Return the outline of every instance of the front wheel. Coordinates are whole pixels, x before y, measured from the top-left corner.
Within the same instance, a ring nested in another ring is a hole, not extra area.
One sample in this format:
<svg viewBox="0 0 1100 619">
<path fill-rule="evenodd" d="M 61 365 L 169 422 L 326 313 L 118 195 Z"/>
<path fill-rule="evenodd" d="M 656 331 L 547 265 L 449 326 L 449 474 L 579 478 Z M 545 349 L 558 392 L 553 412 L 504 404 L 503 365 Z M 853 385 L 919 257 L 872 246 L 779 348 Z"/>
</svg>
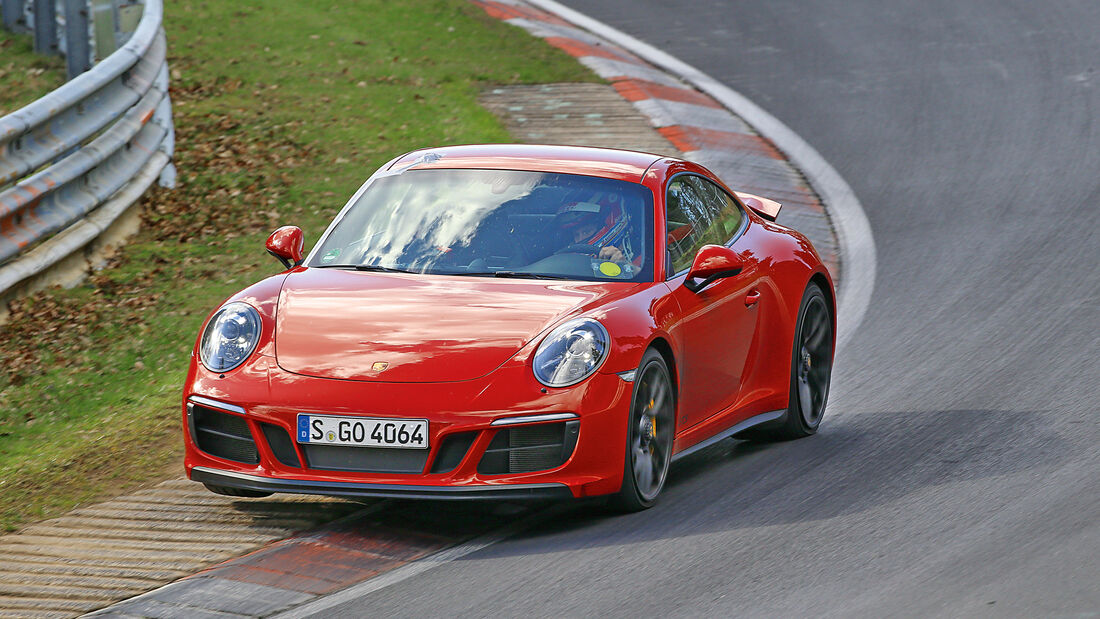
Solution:
<svg viewBox="0 0 1100 619">
<path fill-rule="evenodd" d="M 668 368 L 660 354 L 651 349 L 644 356 L 636 374 L 629 418 L 623 482 L 619 493 L 615 498 L 615 505 L 624 511 L 638 511 L 651 507 L 656 501 L 666 479 L 670 465 L 675 423 L 675 398 Z"/>
</svg>

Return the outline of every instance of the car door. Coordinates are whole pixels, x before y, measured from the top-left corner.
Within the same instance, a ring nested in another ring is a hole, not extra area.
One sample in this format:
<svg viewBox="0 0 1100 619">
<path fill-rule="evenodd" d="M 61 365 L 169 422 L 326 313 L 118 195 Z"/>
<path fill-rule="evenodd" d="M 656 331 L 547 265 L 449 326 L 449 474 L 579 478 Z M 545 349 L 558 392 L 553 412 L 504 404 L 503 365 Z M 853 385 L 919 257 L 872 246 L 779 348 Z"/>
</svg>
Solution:
<svg viewBox="0 0 1100 619">
<path fill-rule="evenodd" d="M 678 426 L 682 431 L 704 421 L 732 405 L 736 399 L 757 320 L 755 309 L 757 270 L 754 260 L 746 260 L 745 269 L 738 275 L 717 280 L 694 293 L 683 285 L 696 252 L 705 244 L 726 245 L 736 250 L 736 241 L 749 223 L 740 206 L 722 189 L 702 176 L 682 174 L 671 178 L 666 191 L 666 271 L 672 295 L 681 309 L 681 321 L 676 330 L 681 347 L 680 370 L 680 400 Z"/>
</svg>

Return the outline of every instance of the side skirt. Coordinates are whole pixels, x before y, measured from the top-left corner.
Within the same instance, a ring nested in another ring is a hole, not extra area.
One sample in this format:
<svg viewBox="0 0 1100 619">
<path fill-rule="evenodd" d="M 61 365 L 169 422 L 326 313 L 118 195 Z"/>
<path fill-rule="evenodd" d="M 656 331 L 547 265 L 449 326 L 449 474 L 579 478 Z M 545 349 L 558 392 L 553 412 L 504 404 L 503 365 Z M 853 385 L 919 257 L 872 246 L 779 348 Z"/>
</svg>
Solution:
<svg viewBox="0 0 1100 619">
<path fill-rule="evenodd" d="M 735 425 L 677 453 L 672 456 L 673 462 L 730 437 L 756 426 L 778 420 L 788 411 L 783 409 L 759 414 L 749 418 Z"/>
</svg>

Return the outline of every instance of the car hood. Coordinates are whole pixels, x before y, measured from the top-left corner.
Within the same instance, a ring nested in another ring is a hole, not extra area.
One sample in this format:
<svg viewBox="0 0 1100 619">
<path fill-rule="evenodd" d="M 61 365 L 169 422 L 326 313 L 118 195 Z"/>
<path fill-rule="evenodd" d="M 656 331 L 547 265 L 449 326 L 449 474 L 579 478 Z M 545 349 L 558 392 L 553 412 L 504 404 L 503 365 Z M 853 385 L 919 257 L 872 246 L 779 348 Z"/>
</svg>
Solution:
<svg viewBox="0 0 1100 619">
<path fill-rule="evenodd" d="M 364 381 L 405 382 L 440 382 L 468 380 L 484 376 L 505 362 L 531 340 L 562 317 L 637 285 L 395 274 L 311 268 L 294 271 L 287 276 L 281 288 L 276 316 L 275 348 L 278 365 L 289 372 L 315 377 Z"/>
</svg>

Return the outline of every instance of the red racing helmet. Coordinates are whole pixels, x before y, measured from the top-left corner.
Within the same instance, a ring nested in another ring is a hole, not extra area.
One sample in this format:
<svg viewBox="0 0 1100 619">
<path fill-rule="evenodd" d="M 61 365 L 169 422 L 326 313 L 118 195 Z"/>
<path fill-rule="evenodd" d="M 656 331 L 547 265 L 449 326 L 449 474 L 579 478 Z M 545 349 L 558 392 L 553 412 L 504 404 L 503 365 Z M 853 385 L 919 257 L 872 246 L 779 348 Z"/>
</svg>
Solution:
<svg viewBox="0 0 1100 619">
<path fill-rule="evenodd" d="M 630 219 L 622 206 L 620 196 L 614 193 L 606 194 L 600 192 L 587 201 L 577 201 L 564 204 L 557 210 L 556 219 L 563 229 L 571 231 L 583 226 L 596 225 L 595 231 L 586 238 L 579 240 L 578 243 L 599 246 L 614 245 L 616 240 L 625 234 Z"/>
</svg>

